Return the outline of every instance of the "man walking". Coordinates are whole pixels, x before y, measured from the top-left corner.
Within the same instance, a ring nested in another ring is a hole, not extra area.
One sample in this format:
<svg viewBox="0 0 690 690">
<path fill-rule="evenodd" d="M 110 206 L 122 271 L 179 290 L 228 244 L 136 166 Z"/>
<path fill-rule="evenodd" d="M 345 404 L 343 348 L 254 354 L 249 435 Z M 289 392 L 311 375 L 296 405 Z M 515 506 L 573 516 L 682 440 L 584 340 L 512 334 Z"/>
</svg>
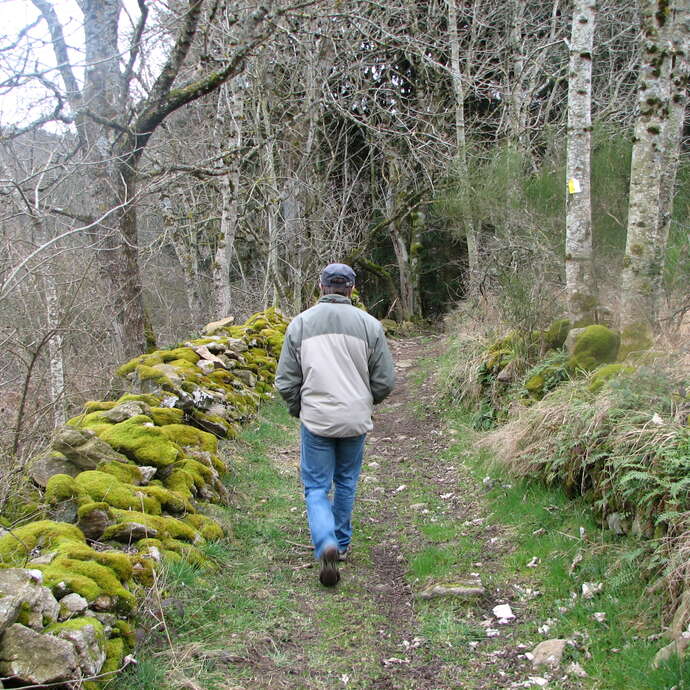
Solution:
<svg viewBox="0 0 690 690">
<path fill-rule="evenodd" d="M 316 305 L 298 315 L 287 328 L 276 377 L 276 386 L 288 404 L 290 414 L 301 419 L 301 477 L 304 488 L 308 520 L 316 558 L 321 561 L 320 580 L 324 586 L 334 586 L 339 580 L 338 561 L 347 555 L 352 534 L 351 517 L 363 456 L 366 433 L 372 429 L 372 406 L 382 401 L 392 390 L 394 383 L 393 363 L 382 326 L 378 320 L 353 305 L 350 299 L 355 282 L 355 273 L 348 265 L 336 263 L 325 266 L 320 277 L 321 297 Z M 333 499 L 328 498 L 333 486 Z"/>
</svg>

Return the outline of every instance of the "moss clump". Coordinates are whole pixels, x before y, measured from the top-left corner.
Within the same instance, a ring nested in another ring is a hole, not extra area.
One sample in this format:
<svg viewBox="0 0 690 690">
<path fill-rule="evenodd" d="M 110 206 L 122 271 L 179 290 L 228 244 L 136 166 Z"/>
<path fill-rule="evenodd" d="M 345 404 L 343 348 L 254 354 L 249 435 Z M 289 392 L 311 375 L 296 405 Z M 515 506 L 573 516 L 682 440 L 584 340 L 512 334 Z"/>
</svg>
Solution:
<svg viewBox="0 0 690 690">
<path fill-rule="evenodd" d="M 164 556 L 170 558 L 173 553 L 172 560 L 183 560 L 195 565 L 203 567 L 214 568 L 213 563 L 207 558 L 195 547 L 187 543 L 174 539 L 166 539 L 164 542 Z"/>
<path fill-rule="evenodd" d="M 81 472 L 74 480 L 79 488 L 95 502 L 104 502 L 115 508 L 126 509 L 137 509 L 157 515 L 161 513 L 161 505 L 154 497 L 146 493 L 145 487 L 136 487 L 122 482 L 110 474 L 94 470 Z"/>
<path fill-rule="evenodd" d="M 561 349 L 565 343 L 568 334 L 571 328 L 571 322 L 567 319 L 560 319 L 555 321 L 548 327 L 544 333 L 544 340 L 548 347 L 552 349 Z"/>
<path fill-rule="evenodd" d="M 591 378 L 588 390 L 593 393 L 599 392 L 606 382 L 622 373 L 630 373 L 636 370 L 633 367 L 618 363 L 603 366 L 597 370 Z"/>
<path fill-rule="evenodd" d="M 620 337 L 618 333 L 601 325 L 592 325 L 585 328 L 576 339 L 574 349 L 568 363 L 570 368 L 576 370 L 592 371 L 601 365 L 614 362 L 617 356 L 620 343 Z"/>
<path fill-rule="evenodd" d="M 152 420 L 148 416 L 138 415 L 114 425 L 108 429 L 100 437 L 114 448 L 138 464 L 153 466 L 160 468 L 173 464 L 179 456 L 179 447 L 173 443 L 161 432 L 161 428 L 153 426 Z"/>
<path fill-rule="evenodd" d="M 183 469 L 174 469 L 165 480 L 165 486 L 170 490 L 184 496 L 191 498 L 195 487 L 194 477 L 188 472 Z"/>
<path fill-rule="evenodd" d="M 213 519 L 200 514 L 190 514 L 185 517 L 184 521 L 191 525 L 200 532 L 205 539 L 210 540 L 218 540 L 224 537 L 224 532 L 221 526 Z"/>
<path fill-rule="evenodd" d="M 105 415 L 105 411 L 96 411 L 85 414 L 78 415 L 67 420 L 67 424 L 78 428 L 88 428 L 92 429 L 98 433 L 102 428 L 113 424 L 112 420 L 108 419 Z"/>
<path fill-rule="evenodd" d="M 44 520 L 31 523 L 15 528 L 11 532 L 0 537 L 0 559 L 3 565 L 23 565 L 27 555 L 37 548 L 44 550 L 52 550 L 62 543 L 68 541 L 85 543 L 85 538 L 83 534 L 76 526 L 66 523 Z"/>
<path fill-rule="evenodd" d="M 113 625 L 113 632 L 112 634 L 114 638 L 118 638 L 123 640 L 125 646 L 128 650 L 132 650 L 136 645 L 136 635 L 134 627 L 126 621 L 122 620 L 118 620 Z"/>
<path fill-rule="evenodd" d="M 108 639 L 105 643 L 106 658 L 99 675 L 104 676 L 103 680 L 113 680 L 106 674 L 115 674 L 121 669 L 126 652 L 125 643 L 122 638 L 117 637 Z"/>
<path fill-rule="evenodd" d="M 214 435 L 191 426 L 182 424 L 169 424 L 161 427 L 161 432 L 170 440 L 182 447 L 188 446 L 197 447 L 214 455 L 217 451 L 217 440 Z"/>
<path fill-rule="evenodd" d="M 158 407 L 151 407 L 148 412 L 148 414 L 156 425 L 161 427 L 167 425 L 181 424 L 184 417 L 184 413 L 181 409 Z"/>
<path fill-rule="evenodd" d="M 121 551 L 110 550 L 108 551 L 98 551 L 81 542 L 75 541 L 64 541 L 57 546 L 57 552 L 59 556 L 82 561 L 93 561 L 110 569 L 114 572 L 121 581 L 126 581 L 130 579 L 132 575 L 132 564 L 129 556 Z"/>
<path fill-rule="evenodd" d="M 129 484 L 138 485 L 142 480 L 142 475 L 138 465 L 114 461 L 104 462 L 99 464 L 97 470 L 111 475 L 120 481 Z"/>
<path fill-rule="evenodd" d="M 136 367 L 136 372 L 140 381 L 152 381 L 161 386 L 167 386 L 172 387 L 173 385 L 169 377 L 163 372 L 161 370 L 151 366 L 143 365 L 143 364 Z"/>
<path fill-rule="evenodd" d="M 541 399 L 543 396 L 543 392 L 545 381 L 543 374 L 535 374 L 530 376 L 525 383 L 525 388 L 531 396 L 537 399 Z"/>
<path fill-rule="evenodd" d="M 135 394 L 127 393 L 117 400 L 117 404 L 121 404 L 127 402 L 140 402 L 152 407 L 159 406 L 161 402 L 160 398 L 152 394 Z"/>
<path fill-rule="evenodd" d="M 163 487 L 153 485 L 151 486 L 141 487 L 140 490 L 156 501 L 162 508 L 171 513 L 176 514 L 180 514 L 190 512 L 194 512 L 194 508 L 189 501 L 187 493 L 181 493 L 175 492 Z"/>
<path fill-rule="evenodd" d="M 151 558 L 138 555 L 132 557 L 133 563 L 133 577 L 134 581 L 146 587 L 150 587 L 154 584 L 155 578 L 155 572 L 156 562 Z"/>
<path fill-rule="evenodd" d="M 201 357 L 190 348 L 184 347 L 168 350 L 158 351 L 156 354 L 160 356 L 162 362 L 166 363 L 179 361 L 183 361 L 189 364 L 196 364 Z"/>
<path fill-rule="evenodd" d="M 163 362 L 159 352 L 153 352 L 155 353 L 139 355 L 128 362 L 120 366 L 116 371 L 117 375 L 124 377 L 131 373 L 140 366 L 152 367 L 156 364 L 159 364 Z"/>
<path fill-rule="evenodd" d="M 84 409 L 87 414 L 89 413 L 101 411 L 106 411 L 111 409 L 119 404 L 119 401 L 88 401 L 83 405 Z"/>
<path fill-rule="evenodd" d="M 130 522 L 135 522 L 154 529 L 158 532 L 158 539 L 164 539 L 169 538 L 180 539 L 194 543 L 204 541 L 203 537 L 194 528 L 178 519 L 167 516 L 156 516 L 147 514 L 142 512 L 113 509 L 113 513 L 119 524 Z M 104 541 L 109 539 L 111 535 L 117 533 L 117 525 L 106 529 L 103 536 Z"/>
<path fill-rule="evenodd" d="M 72 618 L 63 622 L 54 623 L 46 627 L 43 632 L 57 636 L 62 630 L 79 630 L 87 626 L 91 626 L 94 628 L 97 640 L 103 645 L 105 642 L 105 635 L 103 625 L 101 622 L 94 618 L 86 616 Z"/>
<path fill-rule="evenodd" d="M 49 478 L 46 486 L 45 495 L 45 501 L 52 506 L 72 498 L 82 500 L 85 496 L 83 490 L 77 485 L 74 478 L 65 474 L 56 474 Z"/>
</svg>

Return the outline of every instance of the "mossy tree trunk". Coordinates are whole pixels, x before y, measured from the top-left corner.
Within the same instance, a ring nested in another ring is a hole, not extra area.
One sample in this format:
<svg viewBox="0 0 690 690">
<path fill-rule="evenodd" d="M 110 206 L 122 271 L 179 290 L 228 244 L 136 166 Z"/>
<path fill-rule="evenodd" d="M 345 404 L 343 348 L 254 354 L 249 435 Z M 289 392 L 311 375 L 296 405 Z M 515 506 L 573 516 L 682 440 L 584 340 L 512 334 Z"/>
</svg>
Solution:
<svg viewBox="0 0 690 690">
<path fill-rule="evenodd" d="M 573 11 L 568 80 L 568 115 L 567 130 L 565 267 L 567 296 L 569 316 L 574 326 L 580 327 L 595 323 L 595 308 L 598 300 L 593 267 L 590 158 L 591 154 L 591 129 L 592 56 L 596 5 L 596 0 L 576 0 Z"/>
<path fill-rule="evenodd" d="M 621 354 L 647 348 L 651 344 L 659 311 L 659 287 L 661 283 L 666 246 L 661 220 L 663 171 L 668 159 L 671 124 L 669 118 L 671 59 L 671 37 L 675 21 L 687 16 L 685 0 L 642 0 L 642 57 L 638 89 L 639 112 L 636 123 L 631 165 L 628 221 L 624 265 L 621 278 L 621 327 L 622 333 Z"/>
</svg>

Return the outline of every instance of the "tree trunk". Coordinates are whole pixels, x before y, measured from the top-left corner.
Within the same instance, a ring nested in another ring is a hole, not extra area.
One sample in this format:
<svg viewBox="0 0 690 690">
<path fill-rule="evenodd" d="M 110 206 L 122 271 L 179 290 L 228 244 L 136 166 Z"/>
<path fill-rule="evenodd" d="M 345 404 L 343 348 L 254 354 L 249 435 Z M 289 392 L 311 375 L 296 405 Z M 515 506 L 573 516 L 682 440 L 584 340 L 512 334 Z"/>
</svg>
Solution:
<svg viewBox="0 0 690 690">
<path fill-rule="evenodd" d="M 670 74 L 670 33 L 671 13 L 659 11 L 656 0 L 641 0 L 643 42 L 638 91 L 639 112 L 636 123 L 631 165 L 628 222 L 624 265 L 621 277 L 621 328 L 622 334 L 621 357 L 631 352 L 648 348 L 651 344 L 658 312 L 657 287 L 661 279 L 665 246 L 660 235 L 660 219 L 662 170 L 664 142 L 669 121 Z"/>
<path fill-rule="evenodd" d="M 275 145 L 266 96 L 261 95 L 259 105 L 259 122 L 263 121 L 264 139 L 263 151 L 267 182 L 266 218 L 267 226 L 267 239 L 268 243 L 264 284 L 264 307 L 279 305 L 279 272 L 278 265 L 279 251 L 278 242 L 279 238 L 277 213 L 278 209 L 278 196 L 274 154 Z"/>
<path fill-rule="evenodd" d="M 460 65 L 460 45 L 457 24 L 457 0 L 447 0 L 449 40 L 451 51 L 451 74 L 453 86 L 455 123 L 456 157 L 458 192 L 461 196 L 461 227 L 466 239 L 468 258 L 468 295 L 473 295 L 477 292 L 480 272 L 478 240 L 471 213 L 465 127 L 464 98 L 465 98 Z"/>
<path fill-rule="evenodd" d="M 221 218 L 213 267 L 214 317 L 218 319 L 230 315 L 232 302 L 230 279 L 230 273 L 239 218 L 239 204 L 238 195 L 240 175 L 240 157 L 239 150 L 242 144 L 242 122 L 244 105 L 240 79 L 236 79 L 220 88 L 216 117 L 215 135 L 219 145 L 219 152 L 228 147 L 233 151 L 222 158 L 219 164 L 232 169 L 221 177 Z"/>
<path fill-rule="evenodd" d="M 593 267 L 590 158 L 591 154 L 591 128 L 592 57 L 596 0 L 576 0 L 573 12 L 568 85 L 567 159 L 566 166 L 566 226 L 565 259 L 566 287 L 569 316 L 575 328 L 594 324 L 597 294 Z"/>
<path fill-rule="evenodd" d="M 50 272 L 46 276 L 44 281 L 46 291 L 48 318 L 48 325 L 53 334 L 48 342 L 50 378 L 50 393 L 53 418 L 53 426 L 57 429 L 65 424 L 67 417 L 65 391 L 64 360 L 62 347 L 63 343 L 60 320 L 59 298 L 54 276 Z"/>
</svg>

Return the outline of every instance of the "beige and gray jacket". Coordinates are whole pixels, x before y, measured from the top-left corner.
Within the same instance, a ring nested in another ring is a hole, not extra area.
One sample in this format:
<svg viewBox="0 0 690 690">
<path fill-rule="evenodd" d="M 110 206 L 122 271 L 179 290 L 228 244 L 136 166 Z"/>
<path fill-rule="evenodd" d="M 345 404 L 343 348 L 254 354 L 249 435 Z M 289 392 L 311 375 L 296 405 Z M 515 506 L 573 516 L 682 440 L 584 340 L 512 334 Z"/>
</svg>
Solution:
<svg viewBox="0 0 690 690">
<path fill-rule="evenodd" d="M 373 405 L 382 401 L 392 390 L 394 383 L 393 363 L 382 326 L 378 320 L 352 305 L 348 298 L 340 295 L 326 295 L 314 306 L 295 317 L 287 329 L 277 371 L 276 386 L 288 405 L 290 414 L 299 418 L 309 431 L 317 435 L 338 438 L 356 436 L 370 431 L 373 427 L 371 418 Z"/>
</svg>

